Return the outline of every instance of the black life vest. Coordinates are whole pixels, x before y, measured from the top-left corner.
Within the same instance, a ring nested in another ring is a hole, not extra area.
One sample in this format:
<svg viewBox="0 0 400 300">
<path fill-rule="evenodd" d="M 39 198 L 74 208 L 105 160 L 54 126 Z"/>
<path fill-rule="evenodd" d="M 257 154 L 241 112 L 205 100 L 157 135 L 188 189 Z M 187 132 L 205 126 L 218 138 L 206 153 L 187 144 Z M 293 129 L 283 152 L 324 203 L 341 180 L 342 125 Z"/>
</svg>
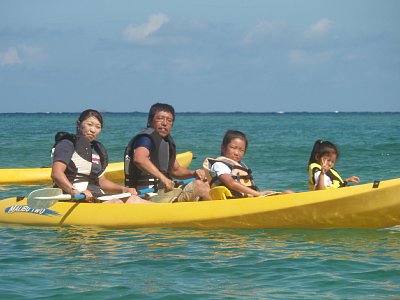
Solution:
<svg viewBox="0 0 400 300">
<path fill-rule="evenodd" d="M 224 184 L 219 180 L 218 176 L 213 176 L 210 170 L 213 164 L 217 162 L 223 163 L 228 166 L 231 171 L 231 175 L 234 180 L 239 182 L 244 185 L 253 189 L 254 190 L 258 191 L 258 187 L 255 185 L 251 170 L 242 162 L 239 163 L 223 156 L 222 156 L 215 159 L 211 158 L 206 158 L 203 163 L 203 167 L 206 171 L 206 175 L 211 187 L 218 186 L 223 186 Z M 248 197 L 244 194 L 233 190 L 230 190 L 234 198 L 241 197 Z"/>
<path fill-rule="evenodd" d="M 145 129 L 140 133 L 131 139 L 125 150 L 124 159 L 125 185 L 131 187 L 154 187 L 159 180 L 152 175 L 143 171 L 133 163 L 132 159 L 134 150 L 133 147 L 136 141 L 143 136 L 148 136 L 152 141 L 153 147 L 150 152 L 150 160 L 165 176 L 171 179 L 172 178 L 171 174 L 176 158 L 176 146 L 173 138 L 169 135 L 163 139 L 154 128 L 149 127 Z"/>
<path fill-rule="evenodd" d="M 106 170 L 108 163 L 108 155 L 104 146 L 100 142 L 96 141 L 90 142 L 85 136 L 72 134 L 67 132 L 58 132 L 55 137 L 55 143 L 53 146 L 53 150 L 58 143 L 63 140 L 66 139 L 72 142 L 74 146 L 74 152 L 69 163 L 65 171 L 66 176 L 71 183 L 79 185 L 80 184 L 85 183 L 97 186 L 99 185 L 99 176 Z M 92 147 L 97 152 L 100 157 L 101 167 L 101 171 L 95 174 L 92 170 Z"/>
</svg>

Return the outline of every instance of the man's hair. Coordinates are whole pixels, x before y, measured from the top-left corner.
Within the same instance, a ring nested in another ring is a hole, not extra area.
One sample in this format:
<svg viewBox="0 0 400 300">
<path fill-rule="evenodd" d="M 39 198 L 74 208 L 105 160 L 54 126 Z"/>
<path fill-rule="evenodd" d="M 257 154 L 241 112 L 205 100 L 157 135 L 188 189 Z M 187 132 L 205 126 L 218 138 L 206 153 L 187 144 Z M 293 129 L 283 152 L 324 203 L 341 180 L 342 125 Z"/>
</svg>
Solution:
<svg viewBox="0 0 400 300">
<path fill-rule="evenodd" d="M 175 112 L 174 108 L 171 105 L 163 103 L 156 103 L 151 106 L 151 107 L 148 114 L 148 120 L 147 127 L 150 127 L 156 113 L 160 111 L 168 112 L 172 114 L 173 118 L 174 121 L 175 119 Z"/>
</svg>

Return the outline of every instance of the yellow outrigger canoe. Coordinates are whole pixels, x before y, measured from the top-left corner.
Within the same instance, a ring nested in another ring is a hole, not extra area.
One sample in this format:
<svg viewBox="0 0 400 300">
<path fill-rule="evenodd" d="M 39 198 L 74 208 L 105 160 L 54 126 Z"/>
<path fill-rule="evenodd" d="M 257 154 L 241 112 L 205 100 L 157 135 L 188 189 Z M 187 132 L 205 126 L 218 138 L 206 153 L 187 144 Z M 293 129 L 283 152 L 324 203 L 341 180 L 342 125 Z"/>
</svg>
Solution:
<svg viewBox="0 0 400 300">
<path fill-rule="evenodd" d="M 12 169 L 0 169 L 0 186 L 5 185 L 28 185 L 49 184 L 53 183 L 50 177 L 51 172 L 51 168 L 16 168 Z M 115 163 L 110 163 L 107 168 L 106 173 L 107 178 L 115 182 L 124 182 L 124 166 L 123 162 L 117 162 Z M 193 157 L 193 153 L 189 151 L 177 154 L 177 159 L 182 166 L 187 167 L 191 164 Z"/>
<path fill-rule="evenodd" d="M 239 199 L 176 203 L 146 204 L 115 204 L 60 202 L 46 209 L 33 209 L 28 206 L 26 198 L 20 201 L 15 198 L 11 198 L 0 201 L 0 222 L 7 223 L 54 226 L 80 225 L 85 226 L 96 226 L 112 228 L 133 228 L 156 227 L 187 228 L 251 228 L 255 229 L 272 228 L 316 228 L 320 229 L 343 228 L 359 228 L 374 229 L 391 227 L 400 224 L 400 178 L 371 183 L 332 190 L 328 190 L 277 195 L 273 196 Z"/>
</svg>

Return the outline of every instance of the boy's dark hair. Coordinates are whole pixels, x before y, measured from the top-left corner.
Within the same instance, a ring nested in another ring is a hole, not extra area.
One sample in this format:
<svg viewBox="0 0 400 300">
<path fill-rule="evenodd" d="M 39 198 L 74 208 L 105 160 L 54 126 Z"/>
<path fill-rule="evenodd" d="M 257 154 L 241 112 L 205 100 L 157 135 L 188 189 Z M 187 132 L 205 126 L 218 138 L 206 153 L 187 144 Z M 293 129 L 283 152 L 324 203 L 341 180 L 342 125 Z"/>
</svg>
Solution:
<svg viewBox="0 0 400 300">
<path fill-rule="evenodd" d="M 163 111 L 171 113 L 173 117 L 173 122 L 175 119 L 175 111 L 173 107 L 171 105 L 163 103 L 156 103 L 151 106 L 151 107 L 148 114 L 148 118 L 147 127 L 150 127 L 156 113 L 160 111 Z"/>
<path fill-rule="evenodd" d="M 336 154 L 336 155 L 338 159 L 340 154 L 339 150 L 336 145 L 331 142 L 322 140 L 318 139 L 320 140 L 315 141 L 309 160 L 309 165 L 317 162 L 316 159 L 317 154 L 319 157 L 323 156 L 327 154 Z"/>
<path fill-rule="evenodd" d="M 247 151 L 248 144 L 248 140 L 246 136 L 243 132 L 236 130 L 232 130 L 230 129 L 225 132 L 222 143 L 222 146 L 225 147 L 234 139 L 237 138 L 242 139 L 245 143 L 245 147 Z M 222 153 L 221 154 L 222 156 Z"/>
</svg>

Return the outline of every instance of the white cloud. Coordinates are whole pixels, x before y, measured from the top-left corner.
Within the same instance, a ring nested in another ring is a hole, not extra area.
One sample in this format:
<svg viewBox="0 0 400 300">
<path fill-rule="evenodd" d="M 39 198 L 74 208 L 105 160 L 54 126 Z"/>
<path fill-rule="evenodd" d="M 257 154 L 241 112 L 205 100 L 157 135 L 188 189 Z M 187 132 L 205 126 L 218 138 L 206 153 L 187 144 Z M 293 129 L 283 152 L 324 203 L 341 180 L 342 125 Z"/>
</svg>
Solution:
<svg viewBox="0 0 400 300">
<path fill-rule="evenodd" d="M 170 21 L 170 18 L 166 14 L 162 13 L 158 13 L 150 16 L 146 23 L 138 26 L 128 25 L 123 32 L 123 37 L 125 41 L 134 43 L 145 44 L 154 44 L 160 41 L 151 36 L 160 29 L 164 25 Z"/>
<path fill-rule="evenodd" d="M 13 65 L 22 64 L 23 60 L 20 57 L 16 48 L 14 47 L 10 47 L 9 49 L 4 52 L 0 52 L 0 65 L 3 66 L 8 65 L 12 66 Z"/>
<path fill-rule="evenodd" d="M 250 44 L 264 38 L 269 35 L 279 32 L 284 26 L 285 24 L 282 22 L 273 22 L 262 20 L 264 21 L 259 22 L 255 27 L 251 29 L 247 32 L 242 40 L 243 45 L 244 44 Z"/>
<path fill-rule="evenodd" d="M 24 45 L 19 46 L 19 47 L 22 53 L 24 60 L 27 64 L 38 64 L 48 59 L 47 55 L 40 47 Z"/>
<path fill-rule="evenodd" d="M 297 65 L 301 64 L 305 65 L 318 64 L 326 63 L 332 59 L 334 55 L 334 51 L 328 51 L 313 53 L 306 52 L 301 50 L 293 50 L 289 52 L 289 62 L 292 64 L 297 64 Z"/>
<path fill-rule="evenodd" d="M 47 56 L 45 52 L 39 47 L 24 45 L 20 45 L 15 47 L 10 47 L 6 52 L 0 52 L 0 65 L 3 66 L 8 65 L 10 66 L 23 64 L 24 65 L 36 65 L 46 60 Z"/>
<path fill-rule="evenodd" d="M 309 27 L 309 28 L 305 30 L 304 34 L 305 36 L 310 38 L 315 37 L 319 37 L 323 36 L 333 28 L 334 24 L 334 22 L 330 20 L 325 18 L 318 21 L 314 24 Z"/>
</svg>

